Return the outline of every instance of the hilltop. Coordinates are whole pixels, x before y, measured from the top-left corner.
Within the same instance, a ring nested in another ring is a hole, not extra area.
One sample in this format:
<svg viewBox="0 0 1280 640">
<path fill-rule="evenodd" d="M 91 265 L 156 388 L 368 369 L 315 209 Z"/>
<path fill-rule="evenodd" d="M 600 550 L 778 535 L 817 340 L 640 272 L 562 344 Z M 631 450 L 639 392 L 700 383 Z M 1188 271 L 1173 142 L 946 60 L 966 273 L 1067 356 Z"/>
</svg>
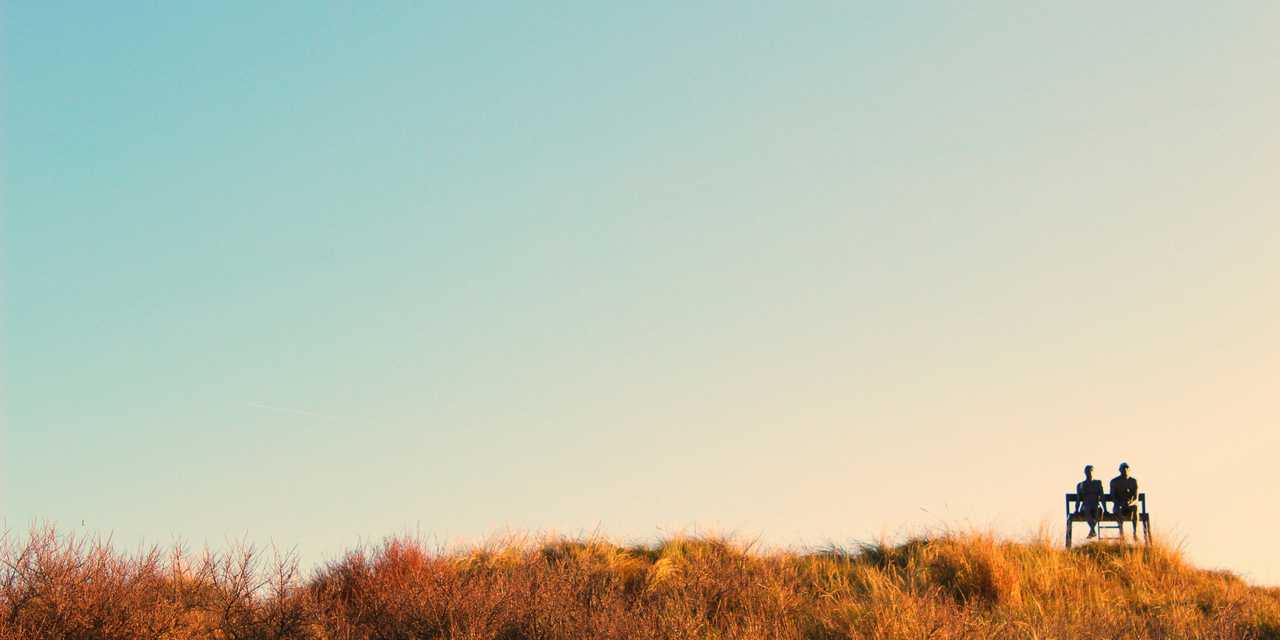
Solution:
<svg viewBox="0 0 1280 640">
<path fill-rule="evenodd" d="M 42 530 L 21 538 L 6 535 L 0 554 L 0 637 L 37 640 L 153 638 L 302 639 L 388 639 L 441 638 L 491 640 L 610 638 L 741 638 L 826 640 L 853 638 L 1280 638 L 1280 589 L 1252 586 L 1232 574 L 1191 567 L 1175 548 L 1093 544 L 1066 551 L 1041 538 L 1015 543 L 984 534 L 952 534 L 805 552 L 761 552 L 727 539 L 678 537 L 651 545 L 621 546 L 603 539 L 529 538 L 453 551 L 434 551 L 411 539 L 389 539 L 379 546 L 353 551 L 304 577 L 294 557 L 274 557 L 249 547 L 222 554 L 186 555 L 181 549 L 125 555 L 105 544 Z"/>
</svg>

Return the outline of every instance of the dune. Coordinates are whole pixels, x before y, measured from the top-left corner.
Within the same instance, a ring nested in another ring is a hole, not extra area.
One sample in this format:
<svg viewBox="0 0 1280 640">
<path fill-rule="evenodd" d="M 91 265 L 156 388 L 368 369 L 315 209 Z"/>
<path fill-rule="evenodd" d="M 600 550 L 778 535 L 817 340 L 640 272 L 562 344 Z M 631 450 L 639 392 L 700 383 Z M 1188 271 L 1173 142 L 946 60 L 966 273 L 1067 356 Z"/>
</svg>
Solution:
<svg viewBox="0 0 1280 640">
<path fill-rule="evenodd" d="M 0 554 L 0 637 L 29 639 L 204 638 L 253 639 L 423 639 L 740 638 L 823 640 L 857 638 L 1280 638 L 1280 589 L 1252 585 L 1230 573 L 1192 567 L 1175 547 L 1090 544 L 1065 551 L 1046 537 L 1008 541 L 986 532 L 953 533 L 803 551 L 756 550 L 752 545 L 717 537 L 676 537 L 648 545 L 620 545 L 603 538 L 516 537 L 469 548 L 442 551 L 403 537 L 353 551 L 304 574 L 296 557 L 275 555 L 247 546 L 220 553 L 187 554 L 181 548 L 122 554 L 105 542 L 41 529 L 24 536 L 6 536 Z"/>
</svg>

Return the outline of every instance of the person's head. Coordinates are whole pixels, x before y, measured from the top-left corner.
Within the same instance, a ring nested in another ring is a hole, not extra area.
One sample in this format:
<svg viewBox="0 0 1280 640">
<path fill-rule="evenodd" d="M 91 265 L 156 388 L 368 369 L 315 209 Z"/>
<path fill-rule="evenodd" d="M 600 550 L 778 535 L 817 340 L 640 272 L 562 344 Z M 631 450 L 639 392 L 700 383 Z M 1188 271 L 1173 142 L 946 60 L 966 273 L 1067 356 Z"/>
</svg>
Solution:
<svg viewBox="0 0 1280 640">
<path fill-rule="evenodd" d="M 1126 478 L 1129 477 L 1129 473 L 1130 465 L 1126 462 L 1122 462 L 1119 467 L 1119 471 L 1121 476 Z"/>
<path fill-rule="evenodd" d="M 1086 479 L 1092 479 L 1093 469 L 1095 468 L 1090 464 L 1085 466 L 1083 471 Z"/>
</svg>

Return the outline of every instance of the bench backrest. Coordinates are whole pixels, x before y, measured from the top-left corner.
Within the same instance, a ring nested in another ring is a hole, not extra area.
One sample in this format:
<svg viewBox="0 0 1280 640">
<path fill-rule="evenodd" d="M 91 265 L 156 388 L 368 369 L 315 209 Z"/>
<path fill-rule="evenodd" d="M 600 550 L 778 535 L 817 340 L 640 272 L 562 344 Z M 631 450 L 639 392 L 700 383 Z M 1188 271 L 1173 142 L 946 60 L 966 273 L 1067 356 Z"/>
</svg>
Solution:
<svg viewBox="0 0 1280 640">
<path fill-rule="evenodd" d="M 1065 493 L 1066 511 L 1068 515 L 1074 512 L 1073 505 L 1079 502 L 1078 493 Z M 1140 492 L 1137 497 L 1140 507 L 1140 512 L 1144 514 L 1147 513 L 1145 501 L 1145 492 Z M 1111 493 L 1104 493 L 1101 498 L 1101 502 L 1116 502 Z"/>
</svg>

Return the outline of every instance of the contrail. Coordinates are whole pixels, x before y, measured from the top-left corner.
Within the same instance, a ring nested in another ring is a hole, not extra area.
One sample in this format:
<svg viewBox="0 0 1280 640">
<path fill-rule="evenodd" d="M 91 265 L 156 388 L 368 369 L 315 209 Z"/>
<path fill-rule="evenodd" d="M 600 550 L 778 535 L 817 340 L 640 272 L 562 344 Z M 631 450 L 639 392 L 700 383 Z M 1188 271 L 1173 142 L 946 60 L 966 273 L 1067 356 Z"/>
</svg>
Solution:
<svg viewBox="0 0 1280 640">
<path fill-rule="evenodd" d="M 317 418 L 328 420 L 332 420 L 336 419 L 335 417 L 303 410 L 277 406 L 255 402 L 248 402 L 246 406 L 259 409 Z"/>
</svg>

